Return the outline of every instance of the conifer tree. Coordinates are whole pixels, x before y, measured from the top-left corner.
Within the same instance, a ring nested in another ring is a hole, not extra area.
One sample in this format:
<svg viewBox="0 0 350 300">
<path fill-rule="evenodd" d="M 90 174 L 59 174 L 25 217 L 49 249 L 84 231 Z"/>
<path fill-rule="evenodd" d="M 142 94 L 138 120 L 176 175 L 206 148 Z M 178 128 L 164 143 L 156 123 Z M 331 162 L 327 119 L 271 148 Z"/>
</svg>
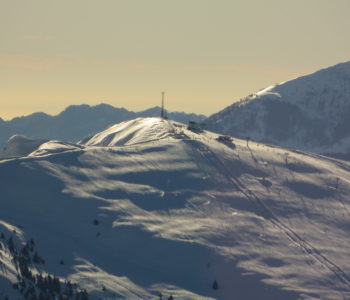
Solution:
<svg viewBox="0 0 350 300">
<path fill-rule="evenodd" d="M 212 283 L 212 287 L 214 290 L 218 290 L 219 288 L 217 281 L 218 280 L 214 280 L 213 285 Z"/>
</svg>

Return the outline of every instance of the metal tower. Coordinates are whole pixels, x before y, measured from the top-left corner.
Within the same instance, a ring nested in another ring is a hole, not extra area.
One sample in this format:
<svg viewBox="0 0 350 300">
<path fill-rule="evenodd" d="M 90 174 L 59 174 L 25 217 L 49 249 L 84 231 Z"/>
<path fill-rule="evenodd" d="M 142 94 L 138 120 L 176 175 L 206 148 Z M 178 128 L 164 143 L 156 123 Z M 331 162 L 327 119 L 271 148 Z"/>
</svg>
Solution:
<svg viewBox="0 0 350 300">
<path fill-rule="evenodd" d="M 165 119 L 164 118 L 166 117 L 165 113 L 164 104 L 164 94 L 166 93 L 162 92 L 162 97 L 161 112 L 161 118 Z"/>
</svg>

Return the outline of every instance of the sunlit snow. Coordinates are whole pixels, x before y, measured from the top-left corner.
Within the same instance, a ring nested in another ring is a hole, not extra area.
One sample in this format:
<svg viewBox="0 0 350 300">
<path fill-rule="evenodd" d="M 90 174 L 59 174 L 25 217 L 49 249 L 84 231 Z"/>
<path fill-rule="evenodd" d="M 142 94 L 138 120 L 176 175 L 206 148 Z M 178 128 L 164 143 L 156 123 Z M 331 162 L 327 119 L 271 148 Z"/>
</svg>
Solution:
<svg viewBox="0 0 350 300">
<path fill-rule="evenodd" d="M 47 264 L 35 266 L 36 270 L 56 275 L 63 280 L 69 280 L 86 289 L 91 299 L 159 299 L 160 292 L 165 300 L 171 295 L 176 299 L 285 299 L 348 299 L 350 295 L 349 227 L 350 205 L 350 163 L 300 151 L 293 151 L 235 138 L 231 141 L 221 142 L 216 134 L 206 131 L 190 131 L 184 124 L 157 118 L 140 118 L 113 126 L 75 145 L 55 141 L 42 144 L 28 156 L 4 160 L 0 164 L 1 192 L 0 229 L 7 237 L 13 235 L 19 244 L 32 238 Z M 18 292 L 10 287 L 16 280 L 16 270 L 6 248 L 0 251 L 0 286 L 5 294 L 16 297 Z M 219 283 L 218 291 L 211 288 L 215 279 Z"/>
</svg>

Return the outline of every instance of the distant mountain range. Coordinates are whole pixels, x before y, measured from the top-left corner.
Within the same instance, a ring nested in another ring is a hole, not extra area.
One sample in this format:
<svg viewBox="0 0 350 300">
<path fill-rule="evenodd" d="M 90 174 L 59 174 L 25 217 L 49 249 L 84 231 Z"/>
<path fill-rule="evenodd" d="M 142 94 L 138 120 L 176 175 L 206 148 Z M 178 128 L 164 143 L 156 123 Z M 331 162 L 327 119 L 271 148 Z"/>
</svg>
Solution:
<svg viewBox="0 0 350 300">
<path fill-rule="evenodd" d="M 184 123 L 191 121 L 202 122 L 206 129 L 219 133 L 276 145 L 286 148 L 298 149 L 350 159 L 350 62 L 346 62 L 282 83 L 269 87 L 248 96 L 207 118 L 203 115 L 191 114 L 180 112 L 169 112 L 169 119 Z M 135 112 L 105 104 L 95 106 L 83 105 L 70 106 L 56 116 L 51 116 L 44 113 L 35 113 L 28 116 L 15 118 L 10 121 L 0 120 L 0 149 L 4 146 L 10 137 L 16 134 L 29 137 L 35 140 L 48 140 L 57 139 L 69 142 L 75 142 L 87 136 L 98 132 L 113 124 L 139 117 L 152 117 L 160 115 L 160 108 L 156 107 L 140 112 Z M 15 138 L 14 145 L 21 139 Z"/>
<path fill-rule="evenodd" d="M 269 87 L 254 94 L 250 95 L 208 118 L 205 122 L 207 128 L 213 131 L 243 138 L 248 137 L 256 141 L 274 144 L 284 147 L 300 149 L 319 153 L 336 155 L 344 158 L 349 157 L 350 149 L 350 62 L 345 62 L 299 78 Z"/>
<path fill-rule="evenodd" d="M 152 117 L 160 115 L 160 107 L 155 107 L 139 112 L 130 111 L 123 108 L 117 108 L 107 104 L 101 104 L 94 106 L 89 105 L 74 105 L 67 107 L 64 111 L 57 115 L 53 116 L 40 112 L 21 117 L 17 117 L 9 121 L 5 121 L 0 118 L 0 147 L 3 147 L 9 138 L 16 134 L 23 135 L 35 139 L 57 139 L 71 142 L 75 142 L 89 135 L 100 131 L 113 124 L 139 117 Z M 195 114 L 180 112 L 168 112 L 169 118 L 176 121 L 186 123 L 191 120 L 199 122 L 205 119 L 204 115 Z"/>
</svg>

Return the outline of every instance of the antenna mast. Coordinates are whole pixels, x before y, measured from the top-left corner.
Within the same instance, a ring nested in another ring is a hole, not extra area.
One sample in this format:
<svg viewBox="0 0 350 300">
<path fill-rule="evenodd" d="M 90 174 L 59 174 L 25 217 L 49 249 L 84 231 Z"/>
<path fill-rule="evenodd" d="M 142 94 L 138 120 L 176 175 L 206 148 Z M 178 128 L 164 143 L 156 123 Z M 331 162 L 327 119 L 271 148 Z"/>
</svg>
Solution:
<svg viewBox="0 0 350 300">
<path fill-rule="evenodd" d="M 161 113 L 161 118 L 164 119 L 165 117 L 164 101 L 164 94 L 166 93 L 162 92 L 162 98 Z"/>
</svg>

